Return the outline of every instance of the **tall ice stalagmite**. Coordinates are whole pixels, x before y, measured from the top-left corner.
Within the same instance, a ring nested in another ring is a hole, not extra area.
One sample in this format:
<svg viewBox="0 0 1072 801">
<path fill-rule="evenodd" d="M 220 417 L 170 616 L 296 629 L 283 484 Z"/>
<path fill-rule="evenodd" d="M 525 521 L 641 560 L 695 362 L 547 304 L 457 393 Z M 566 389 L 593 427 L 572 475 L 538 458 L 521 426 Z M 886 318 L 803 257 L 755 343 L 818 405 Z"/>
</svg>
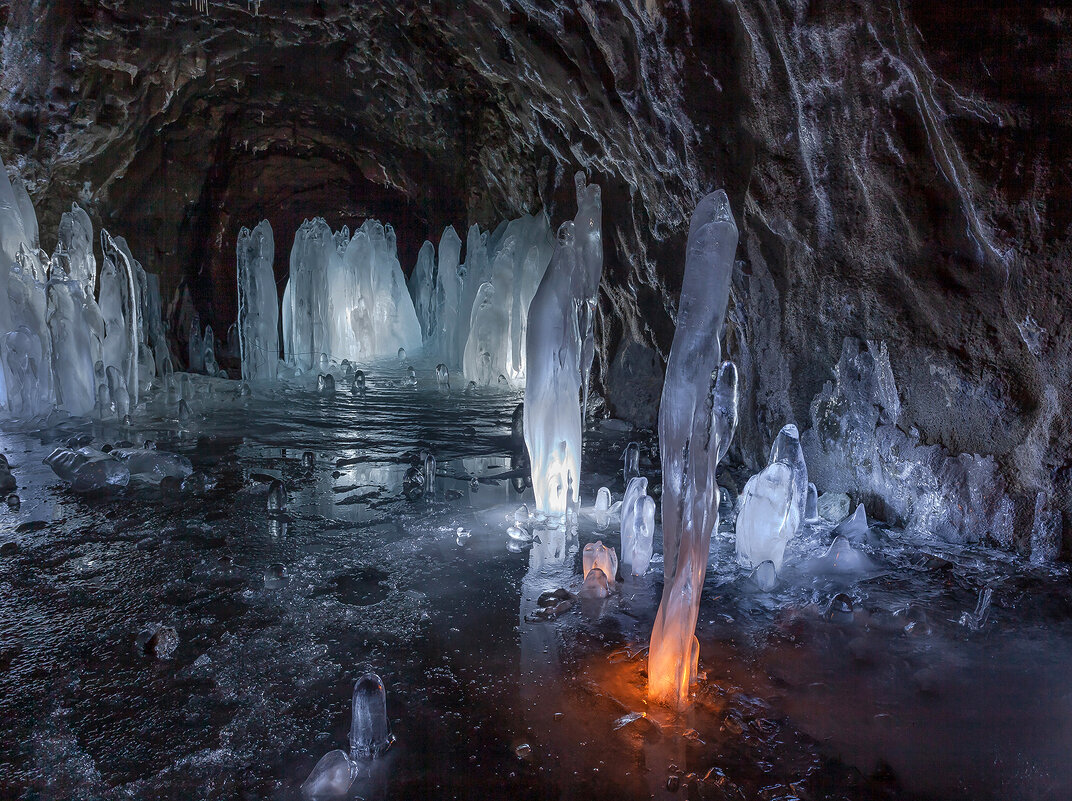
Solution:
<svg viewBox="0 0 1072 801">
<path fill-rule="evenodd" d="M 663 472 L 662 513 L 664 540 L 664 589 L 649 648 L 649 698 L 677 707 L 686 704 L 694 670 L 694 634 L 707 563 L 711 534 L 718 522 L 719 490 L 716 481 L 716 467 L 726 448 L 722 440 L 732 435 L 736 410 L 736 371 L 731 362 L 722 364 L 719 337 L 725 317 L 738 234 L 726 193 L 720 190 L 701 199 L 690 222 L 677 324 L 666 371 L 660 409 L 659 436 Z"/>
<path fill-rule="evenodd" d="M 527 326 L 526 351 L 527 386 L 524 410 L 524 435 L 530 459 L 536 508 L 546 514 L 562 515 L 578 499 L 582 427 L 581 388 L 592 361 L 585 347 L 602 265 L 600 188 L 595 184 L 586 186 L 583 174 L 578 173 L 576 181 L 578 209 L 576 217 L 560 226 L 553 255 L 529 308 Z"/>
<path fill-rule="evenodd" d="M 274 251 L 274 236 L 270 224 L 265 219 L 252 230 L 241 228 L 237 244 L 238 282 L 238 323 L 242 379 L 256 381 L 276 379 L 279 359 L 279 300 L 273 271 Z"/>
</svg>

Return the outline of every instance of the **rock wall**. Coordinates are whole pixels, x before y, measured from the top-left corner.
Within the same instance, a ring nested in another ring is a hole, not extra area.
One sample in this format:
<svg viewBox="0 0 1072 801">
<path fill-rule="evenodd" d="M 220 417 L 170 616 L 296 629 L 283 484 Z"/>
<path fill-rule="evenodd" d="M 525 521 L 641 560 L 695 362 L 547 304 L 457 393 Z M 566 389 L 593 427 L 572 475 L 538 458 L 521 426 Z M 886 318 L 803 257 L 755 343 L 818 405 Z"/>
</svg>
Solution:
<svg viewBox="0 0 1072 801">
<path fill-rule="evenodd" d="M 1072 467 L 1069 228 L 1072 218 L 1069 12 L 1056 4 L 763 0 L 699 3 L 694 0 L 371 2 L 273 0 L 213 2 L 202 16 L 186 1 L 0 0 L 0 155 L 29 185 L 47 238 L 72 199 L 86 205 L 97 223 L 123 233 L 147 268 L 163 276 L 166 292 L 186 284 L 202 317 L 222 333 L 234 318 L 234 244 L 238 229 L 266 217 L 277 232 L 277 277 L 285 275 L 289 239 L 303 218 L 324 214 L 335 227 L 371 214 L 394 222 L 408 270 L 422 241 L 449 223 L 483 222 L 546 206 L 555 220 L 572 215 L 572 172 L 580 166 L 604 186 L 606 261 L 600 312 L 598 386 L 611 411 L 651 423 L 651 410 L 635 398 L 654 395 L 672 334 L 688 215 L 702 193 L 725 186 L 742 229 L 726 349 L 740 365 L 744 394 L 738 457 L 756 466 L 783 422 L 809 427 L 815 401 L 837 393 L 844 347 L 886 354 L 899 406 L 885 433 L 925 452 L 987 465 L 1005 511 L 960 526 L 948 536 L 991 537 L 1011 547 L 1050 553 L 1072 520 Z M 852 488 L 879 513 L 894 514 L 896 504 L 855 477 Z"/>
</svg>

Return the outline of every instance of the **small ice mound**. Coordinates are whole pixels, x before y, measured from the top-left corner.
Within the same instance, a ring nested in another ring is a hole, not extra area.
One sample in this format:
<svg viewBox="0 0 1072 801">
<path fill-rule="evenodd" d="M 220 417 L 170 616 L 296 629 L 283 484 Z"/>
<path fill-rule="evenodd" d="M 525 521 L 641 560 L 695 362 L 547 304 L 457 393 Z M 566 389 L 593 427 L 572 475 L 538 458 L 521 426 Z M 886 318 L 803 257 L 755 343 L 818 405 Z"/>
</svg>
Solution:
<svg viewBox="0 0 1072 801">
<path fill-rule="evenodd" d="M 856 541 L 865 539 L 868 536 L 869 526 L 865 510 L 863 504 L 859 504 L 851 517 L 844 518 L 834 529 L 832 533 L 836 537 L 842 537 Z"/>
<path fill-rule="evenodd" d="M 841 625 L 848 625 L 854 623 L 854 606 L 851 598 L 847 595 L 843 593 L 838 593 L 832 597 L 823 611 L 823 615 L 826 620 Z"/>
<path fill-rule="evenodd" d="M 815 522 L 819 519 L 818 504 L 818 497 L 816 484 L 809 482 L 807 488 L 807 494 L 805 508 L 805 521 L 810 523 Z"/>
<path fill-rule="evenodd" d="M 13 493 L 7 496 L 6 501 L 7 505 L 11 511 L 15 512 L 19 511 L 21 504 L 21 499 L 17 494 Z"/>
<path fill-rule="evenodd" d="M 316 463 L 316 459 L 315 454 L 311 451 L 305 451 L 302 456 L 302 467 L 308 470 L 314 468 Z"/>
<path fill-rule="evenodd" d="M 796 499 L 793 467 L 777 460 L 749 479 L 745 486 L 735 525 L 736 553 L 740 562 L 747 566 L 756 565 L 771 559 L 777 571 L 781 567 L 786 546 L 800 528 L 800 509 Z"/>
<path fill-rule="evenodd" d="M 593 569 L 601 569 L 608 582 L 613 582 L 617 573 L 618 563 L 618 557 L 613 547 L 609 548 L 601 541 L 586 544 L 582 552 L 582 561 L 583 575 L 586 580 Z"/>
<path fill-rule="evenodd" d="M 317 388 L 318 393 L 324 395 L 331 395 L 335 393 L 336 389 L 336 382 L 334 376 L 330 373 L 318 375 Z"/>
<path fill-rule="evenodd" d="M 764 592 L 770 592 L 777 586 L 778 580 L 777 572 L 773 561 L 769 560 L 765 560 L 758 565 L 750 575 L 751 580 Z"/>
<path fill-rule="evenodd" d="M 265 589 L 278 589 L 284 586 L 289 579 L 286 573 L 285 566 L 280 563 L 271 563 L 265 570 L 263 576 Z"/>
<path fill-rule="evenodd" d="M 609 512 L 611 505 L 612 499 L 610 491 L 607 487 L 600 487 L 597 492 L 595 503 L 593 508 L 595 512 Z"/>
<path fill-rule="evenodd" d="M 386 711 L 386 696 L 384 684 L 376 673 L 368 673 L 356 682 L 352 698 L 352 724 L 349 737 L 350 745 L 350 756 L 352 760 L 375 758 L 387 751 L 394 741 Z"/>
<path fill-rule="evenodd" d="M 426 481 L 424 471 L 415 466 L 411 466 L 407 470 L 403 478 L 403 493 L 407 499 L 412 501 L 420 499 L 424 494 Z"/>
<path fill-rule="evenodd" d="M 843 493 L 827 492 L 817 498 L 817 512 L 820 518 L 832 523 L 836 523 L 844 519 L 849 514 L 850 502 L 848 495 Z"/>
<path fill-rule="evenodd" d="M 352 394 L 363 394 L 366 389 L 366 379 L 364 371 L 360 370 L 357 370 L 354 375 L 351 390 Z"/>
<path fill-rule="evenodd" d="M 78 468 L 71 483 L 71 490 L 77 493 L 84 494 L 93 493 L 108 489 L 117 489 L 128 485 L 130 478 L 130 471 L 126 466 L 117 460 L 107 457 L 87 462 Z"/>
<path fill-rule="evenodd" d="M 593 567 L 587 571 L 583 582 L 578 594 L 582 599 L 595 600 L 605 599 L 610 594 L 610 587 L 607 575 L 600 567 Z"/>
<path fill-rule="evenodd" d="M 530 542 L 533 538 L 532 534 L 522 527 L 516 525 L 508 526 L 507 533 L 511 540 L 519 542 Z"/>
<path fill-rule="evenodd" d="M 326 801 L 345 798 L 356 774 L 355 767 L 344 750 L 338 749 L 328 753 L 320 759 L 306 780 L 301 786 L 302 796 L 310 801 Z"/>
<path fill-rule="evenodd" d="M 467 543 L 471 536 L 471 532 L 463 527 L 458 527 L 456 531 L 456 542 L 459 547 L 463 546 Z"/>
<path fill-rule="evenodd" d="M 267 508 L 270 514 L 281 514 L 285 512 L 287 507 L 287 490 L 285 485 L 280 479 L 273 479 L 269 486 L 267 497 Z"/>
<path fill-rule="evenodd" d="M 136 641 L 139 648 L 145 655 L 152 656 L 158 659 L 169 659 L 179 644 L 179 637 L 175 628 L 159 624 L 152 624 L 138 634 Z"/>
<path fill-rule="evenodd" d="M 821 557 L 810 561 L 805 568 L 808 572 L 815 574 L 838 574 L 865 573 L 875 569 L 875 564 L 862 552 L 854 548 L 849 540 L 843 536 L 836 536 L 825 554 Z"/>
</svg>

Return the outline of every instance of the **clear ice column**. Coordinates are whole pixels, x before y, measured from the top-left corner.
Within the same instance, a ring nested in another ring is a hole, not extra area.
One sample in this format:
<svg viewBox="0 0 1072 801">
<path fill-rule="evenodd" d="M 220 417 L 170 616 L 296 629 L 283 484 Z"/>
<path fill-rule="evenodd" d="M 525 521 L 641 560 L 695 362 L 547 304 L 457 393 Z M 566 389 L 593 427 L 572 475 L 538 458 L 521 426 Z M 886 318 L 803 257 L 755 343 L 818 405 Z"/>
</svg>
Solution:
<svg viewBox="0 0 1072 801">
<path fill-rule="evenodd" d="M 736 372 L 731 363 L 722 364 L 719 337 L 724 322 L 738 234 L 726 193 L 720 190 L 700 200 L 690 222 L 677 325 L 666 372 L 660 410 L 659 435 L 663 472 L 662 512 L 664 539 L 664 591 L 653 630 L 649 653 L 649 698 L 677 707 L 686 704 L 695 668 L 693 660 L 694 634 L 705 575 L 711 534 L 718 521 L 719 490 L 716 481 L 716 467 L 735 426 L 724 417 L 736 414 Z"/>
</svg>

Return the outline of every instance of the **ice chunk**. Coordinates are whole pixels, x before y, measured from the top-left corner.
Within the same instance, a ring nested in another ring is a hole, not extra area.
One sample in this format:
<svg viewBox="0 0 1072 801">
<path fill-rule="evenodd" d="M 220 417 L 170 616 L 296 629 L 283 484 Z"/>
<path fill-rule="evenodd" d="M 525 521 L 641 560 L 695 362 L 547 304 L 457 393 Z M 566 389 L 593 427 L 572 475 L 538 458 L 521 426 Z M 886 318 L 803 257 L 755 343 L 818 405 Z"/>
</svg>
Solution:
<svg viewBox="0 0 1072 801">
<path fill-rule="evenodd" d="M 88 461 L 90 457 L 81 451 L 61 447 L 53 450 L 51 454 L 44 459 L 44 463 L 50 466 L 57 476 L 68 482 L 72 481 L 78 469 Z"/>
<path fill-rule="evenodd" d="M 575 220 L 561 225 L 553 256 L 529 308 L 526 350 L 527 387 L 524 414 L 525 440 L 530 459 L 537 510 L 544 513 L 564 515 L 568 506 L 576 504 L 579 490 L 582 424 L 582 409 L 577 400 L 587 379 L 592 356 L 587 351 L 602 260 L 600 237 L 600 198 L 598 186 L 585 187 L 583 175 L 577 174 L 578 211 Z"/>
<path fill-rule="evenodd" d="M 345 798 L 353 781 L 357 774 L 356 768 L 345 751 L 338 749 L 328 753 L 319 760 L 301 787 L 303 797 L 312 801 L 331 801 Z"/>
<path fill-rule="evenodd" d="M 820 517 L 830 522 L 837 522 L 842 520 L 849 514 L 850 500 L 847 494 L 835 492 L 826 492 L 817 498 L 817 511 Z"/>
<path fill-rule="evenodd" d="M 746 483 L 736 523 L 736 552 L 739 560 L 746 566 L 755 566 L 766 560 L 772 561 L 776 570 L 781 570 L 785 547 L 799 527 L 799 506 L 796 502 L 793 469 L 783 462 L 775 462 L 753 477 Z"/>
<path fill-rule="evenodd" d="M 593 567 L 586 574 L 578 594 L 581 598 L 588 599 L 604 599 L 609 595 L 610 589 L 610 584 L 607 575 L 601 567 Z"/>
<path fill-rule="evenodd" d="M 608 512 L 611 505 L 611 494 L 609 489 L 605 487 L 600 487 L 597 492 L 594 508 L 595 512 Z"/>
<path fill-rule="evenodd" d="M 356 682 L 352 698 L 352 723 L 349 737 L 351 760 L 380 757 L 394 742 L 386 712 L 386 696 L 384 684 L 376 673 L 368 673 Z"/>
<path fill-rule="evenodd" d="M 791 466 L 793 473 L 794 497 L 798 507 L 797 522 L 802 525 L 806 517 L 806 507 L 808 491 L 808 475 L 803 452 L 801 447 L 798 429 L 795 424 L 786 424 L 779 432 L 772 446 L 767 464 L 772 464 L 780 461 Z M 794 531 L 791 536 L 795 536 L 799 531 Z"/>
<path fill-rule="evenodd" d="M 156 483 L 167 477 L 183 479 L 193 472 L 192 464 L 187 457 L 161 450 L 138 448 L 116 448 L 110 454 L 124 463 L 131 474 L 136 474 Z"/>
<path fill-rule="evenodd" d="M 625 484 L 628 486 L 631 480 L 640 475 L 639 466 L 639 444 L 635 442 L 630 442 L 624 450 L 623 455 L 623 476 Z"/>
<path fill-rule="evenodd" d="M 416 265 L 408 281 L 408 287 L 421 329 L 423 341 L 427 342 L 433 336 L 437 326 L 434 292 L 434 283 L 435 251 L 431 242 L 425 241 L 418 254 Z"/>
<path fill-rule="evenodd" d="M 101 458 L 92 459 L 83 464 L 75 471 L 71 484 L 71 489 L 75 492 L 85 494 L 92 493 L 107 489 L 124 487 L 129 483 L 130 471 L 124 464 L 103 454 Z"/>
<path fill-rule="evenodd" d="M 441 363 L 436 366 L 435 372 L 436 376 L 437 386 L 449 389 L 449 370 L 445 363 Z"/>
<path fill-rule="evenodd" d="M 593 568 L 600 568 L 606 576 L 609 582 L 613 582 L 617 573 L 618 563 L 618 557 L 613 547 L 609 548 L 601 541 L 585 544 L 582 553 L 582 561 L 583 573 L 585 578 Z"/>
<path fill-rule="evenodd" d="M 624 514 L 623 505 L 622 530 L 623 565 L 628 566 L 630 575 L 642 576 L 647 571 L 653 553 L 655 501 L 646 494 L 641 494 L 632 504 L 628 515 Z"/>
<path fill-rule="evenodd" d="M 277 479 L 273 479 L 269 485 L 267 497 L 267 508 L 269 512 L 278 514 L 286 511 L 287 505 L 287 490 L 285 484 L 281 481 Z"/>
<path fill-rule="evenodd" d="M 267 220 L 263 220 L 251 231 L 245 227 L 240 230 L 237 243 L 238 303 L 238 326 L 242 379 L 249 381 L 275 380 L 279 359 L 279 299 L 274 274 L 274 238 L 272 228 Z"/>
<path fill-rule="evenodd" d="M 817 508 L 818 497 L 816 487 L 814 483 L 808 482 L 807 497 L 805 507 L 805 522 L 813 522 L 819 519 L 818 506 Z"/>
<path fill-rule="evenodd" d="M 820 558 L 810 561 L 806 566 L 807 572 L 832 574 L 841 573 L 863 573 L 874 569 L 875 565 L 865 554 L 853 548 L 851 542 L 845 536 L 836 536 L 825 554 Z"/>
<path fill-rule="evenodd" d="M 765 592 L 770 592 L 776 587 L 778 582 L 777 571 L 772 560 L 765 560 L 755 567 L 750 577 L 760 589 Z"/>
<path fill-rule="evenodd" d="M 320 395 L 331 395 L 335 393 L 336 389 L 336 384 L 334 376 L 330 373 L 322 374 L 318 375 L 317 390 Z"/>
<path fill-rule="evenodd" d="M 691 218 L 676 330 L 666 370 L 660 410 L 659 437 L 663 476 L 662 511 L 664 542 L 664 589 L 649 648 L 649 697 L 679 707 L 687 702 L 692 669 L 690 656 L 709 551 L 711 532 L 717 526 L 719 493 L 715 479 L 717 463 L 729 443 L 721 441 L 731 435 L 735 418 L 736 370 L 721 363 L 720 336 L 724 321 L 738 235 L 727 195 L 722 190 L 702 198 Z"/>
<path fill-rule="evenodd" d="M 851 517 L 845 519 L 832 530 L 835 537 L 843 537 L 849 540 L 859 540 L 864 539 L 868 536 L 869 527 L 865 509 L 863 504 L 859 504 Z"/>
</svg>

